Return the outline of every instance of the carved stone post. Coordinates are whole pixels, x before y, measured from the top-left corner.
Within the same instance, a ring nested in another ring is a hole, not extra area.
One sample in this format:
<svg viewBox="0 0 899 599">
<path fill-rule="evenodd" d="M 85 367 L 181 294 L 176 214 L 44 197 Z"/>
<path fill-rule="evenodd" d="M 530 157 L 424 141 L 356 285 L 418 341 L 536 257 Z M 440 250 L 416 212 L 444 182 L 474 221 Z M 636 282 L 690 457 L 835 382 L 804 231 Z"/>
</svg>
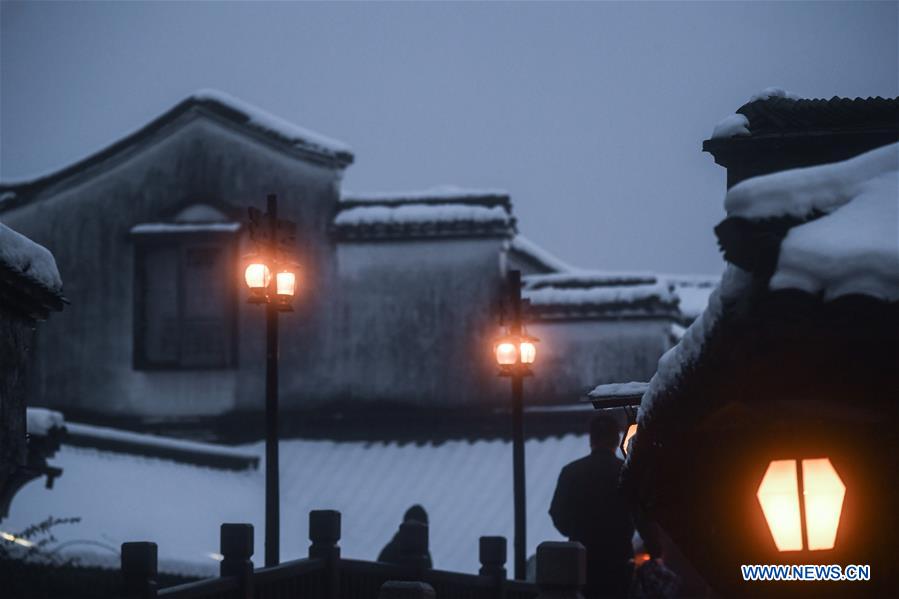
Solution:
<svg viewBox="0 0 899 599">
<path fill-rule="evenodd" d="M 507 557 L 507 542 L 505 537 L 499 536 L 482 536 L 479 540 L 479 559 L 481 566 L 479 572 L 480 576 L 488 576 L 494 579 L 498 590 L 498 596 L 502 596 L 507 575 L 505 565 Z"/>
<path fill-rule="evenodd" d="M 127 599 L 155 599 L 157 595 L 157 544 L 150 542 L 126 542 L 121 545 L 121 568 L 123 580 L 123 596 Z"/>
<path fill-rule="evenodd" d="M 253 573 L 254 567 L 251 558 L 254 552 L 254 530 L 252 524 L 224 523 L 220 529 L 220 551 L 223 556 L 220 566 L 220 573 L 222 577 L 230 576 L 238 578 L 240 582 L 239 598 L 244 599 L 253 599 Z"/>
<path fill-rule="evenodd" d="M 537 548 L 537 567 L 536 580 L 539 591 L 538 599 L 583 599 L 581 591 L 586 579 L 586 551 L 581 543 L 573 542 L 543 542 Z"/>
<path fill-rule="evenodd" d="M 312 510 L 309 515 L 309 536 L 311 543 L 309 550 L 309 557 L 313 559 L 321 559 L 325 561 L 326 599 L 339 599 L 340 595 L 339 583 L 340 579 L 340 548 L 338 544 L 341 537 L 341 515 L 339 511 L 331 510 Z"/>
</svg>

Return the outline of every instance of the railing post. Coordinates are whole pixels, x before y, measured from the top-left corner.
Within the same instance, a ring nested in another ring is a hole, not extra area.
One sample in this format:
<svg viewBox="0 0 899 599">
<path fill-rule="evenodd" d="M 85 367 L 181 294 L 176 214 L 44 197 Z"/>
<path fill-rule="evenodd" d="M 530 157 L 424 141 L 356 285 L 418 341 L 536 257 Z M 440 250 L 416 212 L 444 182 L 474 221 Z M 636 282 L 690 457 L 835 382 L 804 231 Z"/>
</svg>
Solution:
<svg viewBox="0 0 899 599">
<path fill-rule="evenodd" d="M 254 530 L 252 524 L 230 523 L 222 523 L 220 530 L 220 551 L 223 556 L 220 566 L 220 575 L 224 577 L 228 576 L 238 578 L 240 583 L 239 598 L 244 599 L 253 599 L 253 571 L 254 567 L 251 558 L 254 552 Z"/>
<path fill-rule="evenodd" d="M 414 520 L 401 523 L 399 530 L 400 560 L 402 565 L 415 569 L 417 579 L 421 579 L 424 571 L 430 568 L 428 525 Z"/>
<path fill-rule="evenodd" d="M 338 542 L 341 537 L 341 515 L 339 511 L 331 510 L 312 510 L 309 515 L 309 536 L 311 543 L 309 550 L 309 557 L 313 559 L 320 559 L 325 561 L 325 599 L 339 599 L 340 593 L 339 585 L 340 581 L 340 549 Z"/>
<path fill-rule="evenodd" d="M 581 590 L 585 582 L 586 572 L 586 551 L 581 543 L 573 542 L 543 542 L 538 546 L 537 553 L 536 581 L 539 590 L 538 599 L 584 599 Z"/>
<path fill-rule="evenodd" d="M 123 580 L 123 596 L 127 599 L 153 599 L 157 597 L 157 544 L 150 542 L 126 542 L 121 545 L 121 568 Z"/>
<path fill-rule="evenodd" d="M 436 599 L 436 595 L 434 589 L 428 584 L 421 582 L 397 581 L 387 581 L 381 586 L 378 599 Z"/>
<path fill-rule="evenodd" d="M 479 540 L 479 559 L 481 566 L 479 572 L 480 575 L 490 577 L 494 580 L 497 588 L 497 596 L 502 598 L 504 591 L 505 583 L 507 575 L 505 564 L 507 557 L 507 542 L 505 537 L 499 536 L 482 536 Z"/>
</svg>

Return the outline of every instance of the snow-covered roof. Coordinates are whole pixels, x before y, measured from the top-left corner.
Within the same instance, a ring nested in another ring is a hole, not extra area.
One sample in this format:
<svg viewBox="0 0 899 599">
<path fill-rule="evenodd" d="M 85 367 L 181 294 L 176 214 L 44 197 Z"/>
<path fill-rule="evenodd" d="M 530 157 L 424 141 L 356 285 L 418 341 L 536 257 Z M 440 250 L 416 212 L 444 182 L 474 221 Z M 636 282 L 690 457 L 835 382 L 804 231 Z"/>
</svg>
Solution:
<svg viewBox="0 0 899 599">
<path fill-rule="evenodd" d="M 629 272 L 573 270 L 566 272 L 524 276 L 523 296 L 530 301 L 537 318 L 561 318 L 651 316 L 669 317 L 684 322 L 691 322 L 706 306 L 708 298 L 718 281 L 718 277 L 707 275 L 677 275 L 646 272 Z"/>
<path fill-rule="evenodd" d="M 535 243 L 525 236 L 518 234 L 510 242 L 510 251 L 519 254 L 549 272 L 566 272 L 576 270 L 575 268 Z"/>
<path fill-rule="evenodd" d="M 50 251 L 1 223 L 0 224 L 0 266 L 6 267 L 11 272 L 61 297 L 62 291 L 62 281 L 54 258 Z"/>
<path fill-rule="evenodd" d="M 133 226 L 130 230 L 131 235 L 143 235 L 185 233 L 196 233 L 200 232 L 211 233 L 233 233 L 238 231 L 241 227 L 241 223 L 234 222 L 230 223 L 171 223 L 163 222 L 161 223 L 143 223 Z"/>
<path fill-rule="evenodd" d="M 811 131 L 850 131 L 862 128 L 893 130 L 899 129 L 899 98 L 856 98 L 806 99 L 780 88 L 770 87 L 752 95 L 747 103 L 742 106 L 733 114 L 726 116 L 715 127 L 710 139 L 721 140 L 736 137 L 750 137 L 781 136 L 785 134 L 806 134 Z"/>
<path fill-rule="evenodd" d="M 35 194 L 47 186 L 104 161 L 129 148 L 189 111 L 199 111 L 223 119 L 239 127 L 282 144 L 306 159 L 341 170 L 353 162 L 352 149 L 344 143 L 296 125 L 249 103 L 221 91 L 205 89 L 193 93 L 160 116 L 107 147 L 69 166 L 22 181 L 0 183 L 0 211 L 11 209 L 26 202 Z"/>
<path fill-rule="evenodd" d="M 889 301 L 899 300 L 899 144 L 891 144 L 842 162 L 780 172 L 747 180 L 732 187 L 727 194 L 724 206 L 730 217 L 758 221 L 782 217 L 793 217 L 802 223 L 790 228 L 781 244 L 776 270 L 770 281 L 771 289 L 795 288 L 830 299 L 849 294 L 863 294 Z"/>
<path fill-rule="evenodd" d="M 308 551 L 308 511 L 315 509 L 336 509 L 342 512 L 342 556 L 372 561 L 395 532 L 407 507 L 418 502 L 429 512 L 430 548 L 436 568 L 468 572 L 478 571 L 478 538 L 483 535 L 503 535 L 511 541 L 513 532 L 511 443 L 507 441 L 451 441 L 439 445 L 294 440 L 280 442 L 282 560 L 304 557 Z M 215 575 L 219 563 L 210 556 L 219 549 L 219 527 L 222 522 L 250 522 L 255 526 L 257 552 L 253 559 L 261 566 L 264 528 L 264 471 L 223 471 L 166 461 L 63 445 L 52 462 L 66 472 L 49 491 L 42 483 L 30 483 L 16 496 L 3 529 L 14 533 L 49 516 L 79 516 L 82 521 L 53 530 L 60 543 L 73 542 L 63 550 L 67 553 L 97 551 L 115 556 L 122 541 L 147 540 L 157 542 L 161 569 L 175 573 Z M 558 475 L 563 465 L 590 452 L 586 436 L 568 436 L 526 441 L 528 554 L 533 554 L 541 540 L 562 540 L 547 513 Z M 264 444 L 257 443 L 240 448 L 264 458 Z M 109 550 L 99 549 L 94 543 L 109 546 Z"/>
<path fill-rule="evenodd" d="M 410 192 L 355 194 L 345 194 L 333 222 L 333 229 L 339 238 L 346 240 L 397 239 L 441 237 L 508 236 L 514 232 L 515 223 L 508 194 L 495 190 L 468 190 L 452 187 L 440 187 L 429 190 Z"/>
</svg>

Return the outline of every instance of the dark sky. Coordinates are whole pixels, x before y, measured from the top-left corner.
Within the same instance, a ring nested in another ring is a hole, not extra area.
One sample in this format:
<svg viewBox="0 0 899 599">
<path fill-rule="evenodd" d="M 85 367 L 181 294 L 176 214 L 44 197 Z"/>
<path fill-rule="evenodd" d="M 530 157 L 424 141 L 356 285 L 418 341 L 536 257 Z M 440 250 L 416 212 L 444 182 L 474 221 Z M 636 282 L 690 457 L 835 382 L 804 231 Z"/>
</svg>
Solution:
<svg viewBox="0 0 899 599">
<path fill-rule="evenodd" d="M 54 170 L 99 149 L 146 123 L 198 88 L 219 88 L 298 124 L 350 143 L 357 158 L 346 174 L 344 189 L 368 191 L 413 189 L 445 184 L 510 190 L 522 232 L 566 260 L 582 267 L 716 273 L 722 268 L 711 227 L 723 217 L 724 173 L 700 147 L 716 123 L 766 86 L 780 86 L 806 97 L 899 95 L 899 13 L 896 2 L 658 3 L 193 3 L 3 3 L 0 8 L 0 175 L 7 182 Z"/>
</svg>

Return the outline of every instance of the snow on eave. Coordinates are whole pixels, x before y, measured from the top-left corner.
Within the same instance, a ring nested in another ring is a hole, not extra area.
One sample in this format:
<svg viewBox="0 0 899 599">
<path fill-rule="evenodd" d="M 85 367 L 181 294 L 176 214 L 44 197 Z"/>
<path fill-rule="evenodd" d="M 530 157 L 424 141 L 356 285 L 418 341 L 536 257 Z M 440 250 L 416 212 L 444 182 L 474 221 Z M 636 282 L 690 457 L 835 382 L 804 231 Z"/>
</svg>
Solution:
<svg viewBox="0 0 899 599">
<path fill-rule="evenodd" d="M 616 398 L 638 396 L 642 397 L 646 392 L 649 386 L 648 382 L 633 382 L 601 384 L 597 386 L 586 395 L 592 399 Z"/>
<path fill-rule="evenodd" d="M 55 428 L 59 429 L 63 429 L 66 425 L 64 417 L 60 412 L 42 408 L 26 407 L 26 430 L 29 435 L 40 436 L 45 436 L 51 430 Z"/>
<path fill-rule="evenodd" d="M 527 275 L 523 277 L 524 288 L 528 290 L 536 290 L 549 287 L 578 289 L 598 287 L 649 285 L 658 283 L 658 276 L 654 273 L 643 271 L 609 271 L 570 269 L 569 271 L 556 273 Z"/>
<path fill-rule="evenodd" d="M 349 145 L 296 125 L 230 95 L 216 90 L 200 90 L 186 98 L 153 120 L 127 133 L 109 145 L 71 164 L 15 181 L 0 182 L 0 211 L 16 208 L 36 193 L 48 186 L 105 161 L 129 148 L 145 138 L 157 132 L 192 108 L 203 107 L 225 119 L 279 141 L 305 153 L 310 158 L 343 169 L 355 160 Z"/>
<path fill-rule="evenodd" d="M 724 316 L 725 310 L 747 291 L 751 282 L 751 274 L 730 264 L 725 271 L 720 284 L 711 295 L 707 309 L 687 328 L 679 342 L 665 353 L 659 360 L 656 372 L 650 380 L 649 385 L 641 400 L 637 421 L 640 428 L 645 430 L 651 423 L 658 402 L 671 397 L 674 389 L 680 384 L 683 374 L 703 356 L 705 344 Z"/>
<path fill-rule="evenodd" d="M 221 91 L 212 89 L 202 89 L 190 95 L 189 100 L 201 103 L 212 102 L 243 114 L 247 120 L 246 124 L 261 131 L 279 136 L 300 147 L 311 147 L 336 156 L 342 155 L 352 161 L 352 149 L 345 143 L 299 126 L 231 95 Z"/>
<path fill-rule="evenodd" d="M 791 228 L 781 242 L 776 269 L 769 283 L 771 289 L 797 289 L 823 297 L 825 301 L 847 295 L 865 295 L 885 301 L 899 301 L 899 143 L 893 143 L 841 162 L 780 172 L 743 181 L 728 192 L 724 205 L 730 217 L 761 220 L 785 216 L 808 220 Z"/>
<path fill-rule="evenodd" d="M 510 245 L 511 250 L 524 255 L 547 268 L 561 274 L 579 270 L 565 262 L 548 251 L 538 245 L 523 235 L 519 234 L 512 238 Z"/>
<path fill-rule="evenodd" d="M 142 223 L 134 226 L 129 230 L 132 235 L 170 234 L 177 233 L 233 233 L 239 231 L 241 227 L 241 223 L 234 222 L 194 223 Z"/>
<path fill-rule="evenodd" d="M 586 288 L 569 288 L 547 287 L 536 289 L 525 289 L 524 295 L 536 309 L 545 306 L 584 306 L 625 305 L 652 302 L 673 305 L 678 301 L 668 285 L 660 284 L 601 286 Z"/>
<path fill-rule="evenodd" d="M 710 139 L 723 139 L 735 137 L 744 137 L 751 136 L 750 121 L 746 116 L 738 112 L 727 116 L 720 120 L 715 126 Z M 764 101 L 774 98 L 783 98 L 791 100 L 798 100 L 803 99 L 799 95 L 792 93 L 778 87 L 768 87 L 754 94 L 750 97 L 749 102 Z"/>
<path fill-rule="evenodd" d="M 442 185 L 420 190 L 414 190 L 387 192 L 358 192 L 346 191 L 342 193 L 341 201 L 348 203 L 402 203 L 409 202 L 418 203 L 425 202 L 448 203 L 456 201 L 493 199 L 507 204 L 509 197 L 509 193 L 501 189 L 482 189 L 466 188 L 449 185 Z"/>
<path fill-rule="evenodd" d="M 62 297 L 62 282 L 55 259 L 49 250 L 3 224 L 0 222 L 0 264 L 6 266 L 9 270 L 42 287 L 58 297 Z"/>
<path fill-rule="evenodd" d="M 475 223 L 509 225 L 513 218 L 503 206 L 486 206 L 466 204 L 447 204 L 409 203 L 397 206 L 357 206 L 340 211 L 334 219 L 334 225 L 339 228 L 345 227 L 384 226 L 401 226 L 430 223 Z"/>
</svg>

